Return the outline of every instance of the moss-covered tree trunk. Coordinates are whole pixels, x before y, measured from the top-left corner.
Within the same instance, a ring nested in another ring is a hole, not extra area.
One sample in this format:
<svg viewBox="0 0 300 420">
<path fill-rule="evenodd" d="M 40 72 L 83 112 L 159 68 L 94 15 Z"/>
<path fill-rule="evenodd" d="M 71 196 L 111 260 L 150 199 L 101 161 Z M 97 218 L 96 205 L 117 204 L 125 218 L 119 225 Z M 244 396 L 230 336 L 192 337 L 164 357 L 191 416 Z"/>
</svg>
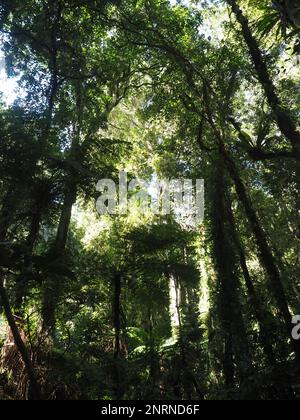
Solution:
<svg viewBox="0 0 300 420">
<path fill-rule="evenodd" d="M 292 326 L 292 316 L 289 307 L 286 294 L 279 270 L 276 263 L 275 258 L 269 245 L 266 234 L 259 221 L 259 219 L 248 193 L 245 185 L 239 173 L 237 166 L 226 149 L 221 136 L 219 136 L 220 152 L 222 154 L 228 172 L 234 183 L 237 195 L 240 201 L 243 206 L 256 241 L 257 247 L 259 251 L 259 257 L 262 265 L 266 271 L 270 279 L 273 294 L 276 300 L 279 311 L 285 323 L 287 339 L 292 341 L 293 349 L 295 354 L 299 364 L 300 362 L 300 342 L 293 340 L 291 336 Z"/>
<path fill-rule="evenodd" d="M 276 368 L 277 364 L 276 357 L 274 353 L 272 342 L 270 335 L 270 326 L 268 326 L 267 321 L 266 311 L 263 307 L 259 297 L 256 291 L 255 286 L 248 268 L 248 266 L 244 248 L 240 238 L 239 233 L 237 229 L 233 212 L 231 207 L 231 203 L 228 203 L 228 220 L 230 224 L 232 233 L 233 243 L 234 243 L 240 259 L 240 264 L 243 274 L 247 291 L 250 301 L 252 307 L 256 318 L 259 324 L 260 330 L 260 336 L 262 345 L 268 362 L 272 368 Z"/>
<path fill-rule="evenodd" d="M 217 278 L 217 284 L 218 302 L 221 325 L 223 331 L 221 335 L 223 338 L 223 370 L 226 386 L 229 391 L 235 387 L 237 378 L 239 378 L 241 385 L 245 382 L 249 383 L 248 379 L 253 371 L 251 357 L 240 298 L 240 282 L 238 276 L 237 265 L 237 259 L 231 238 L 231 230 L 228 220 L 226 208 L 226 191 L 227 189 L 225 167 L 221 160 L 215 161 L 215 173 L 213 177 L 213 186 L 211 196 L 211 204 L 212 208 L 211 213 L 212 226 L 213 254 Z M 254 387 L 252 392 L 256 393 Z"/>
</svg>

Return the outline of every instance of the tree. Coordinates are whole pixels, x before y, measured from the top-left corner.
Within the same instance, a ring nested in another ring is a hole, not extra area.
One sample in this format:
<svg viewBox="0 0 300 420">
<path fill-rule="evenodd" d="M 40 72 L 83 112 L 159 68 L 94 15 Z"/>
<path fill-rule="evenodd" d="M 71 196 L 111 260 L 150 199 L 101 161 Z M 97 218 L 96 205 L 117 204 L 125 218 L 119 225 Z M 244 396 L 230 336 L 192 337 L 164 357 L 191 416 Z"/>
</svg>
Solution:
<svg viewBox="0 0 300 420">
<path fill-rule="evenodd" d="M 293 60 L 297 54 L 298 10 L 295 3 L 286 1 L 171 2 L 167 0 L 97 1 L 3 1 L 0 7 L 0 30 L 8 77 L 15 77 L 23 95 L 10 105 L 0 100 L 0 368 L 0 399 L 191 400 L 297 399 L 300 350 L 298 340 L 292 340 L 292 318 L 299 310 L 299 210 L 299 118 L 298 69 Z M 157 214 L 145 209 L 136 197 L 136 191 L 130 191 L 128 214 L 112 214 L 98 215 L 95 204 L 98 198 L 97 181 L 108 178 L 118 183 L 120 171 L 127 171 L 128 183 L 136 178 L 147 181 L 148 205 L 154 197 L 153 187 L 156 180 L 205 180 L 205 219 L 198 227 L 191 223 L 192 210 L 186 206 L 184 213 L 172 202 L 169 214 Z"/>
</svg>

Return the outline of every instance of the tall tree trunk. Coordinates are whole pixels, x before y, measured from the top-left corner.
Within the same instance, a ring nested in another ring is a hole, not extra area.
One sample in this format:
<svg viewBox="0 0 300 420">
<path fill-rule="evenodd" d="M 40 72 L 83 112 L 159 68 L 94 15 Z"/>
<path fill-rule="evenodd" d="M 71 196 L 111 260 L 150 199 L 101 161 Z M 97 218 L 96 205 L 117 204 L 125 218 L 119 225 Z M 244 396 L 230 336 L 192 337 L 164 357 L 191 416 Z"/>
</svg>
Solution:
<svg viewBox="0 0 300 420">
<path fill-rule="evenodd" d="M 0 295 L 5 314 L 14 339 L 15 344 L 20 354 L 25 367 L 26 371 L 30 384 L 30 388 L 31 399 L 36 400 L 41 400 L 42 396 L 41 389 L 36 377 L 33 365 L 27 349 L 22 339 L 18 328 L 15 321 L 11 308 L 8 296 L 6 290 L 4 286 L 4 282 L 3 275 L 0 274 Z"/>
<path fill-rule="evenodd" d="M 149 367 L 152 391 L 153 393 L 155 391 L 159 370 L 160 372 L 159 364 L 157 360 L 157 355 L 155 349 L 154 325 L 153 318 L 153 314 L 151 306 L 148 306 L 146 321 L 148 337 L 148 346 L 147 344 L 149 351 Z"/>
<path fill-rule="evenodd" d="M 65 249 L 71 221 L 72 209 L 76 201 L 77 193 L 77 182 L 70 178 L 70 182 L 66 189 L 65 196 L 59 223 L 55 242 L 53 250 L 53 255 L 57 257 L 61 256 Z M 43 306 L 42 310 L 43 314 L 43 327 L 44 331 L 54 331 L 56 321 L 55 318 L 55 314 L 57 299 L 56 282 L 52 279 L 48 279 L 45 285 L 45 289 L 43 299 Z"/>
<path fill-rule="evenodd" d="M 224 134 L 218 128 L 215 123 L 212 110 L 210 106 L 210 100 L 208 95 L 207 88 L 204 88 L 203 96 L 206 115 L 218 145 L 220 155 L 229 175 L 233 181 L 238 198 L 243 206 L 254 236 L 256 240 L 260 261 L 271 281 L 272 291 L 280 313 L 284 321 L 287 337 L 287 339 L 292 341 L 292 345 L 298 364 L 300 364 L 300 341 L 292 340 L 292 334 L 292 316 L 290 312 L 286 294 L 276 262 L 268 243 L 267 236 L 263 228 L 260 224 L 258 216 L 253 206 L 251 199 L 248 194 L 246 187 L 239 173 L 239 171 L 232 157 L 226 148 L 224 140 Z"/>
<path fill-rule="evenodd" d="M 219 287 L 220 287 L 218 299 L 218 303 L 220 311 L 221 322 L 223 331 L 224 346 L 223 363 L 223 370 L 226 388 L 233 388 L 235 383 L 235 372 L 234 357 L 233 338 L 232 325 L 233 319 L 232 308 L 233 306 L 232 297 L 226 295 L 231 294 L 231 289 L 230 284 L 235 275 L 231 271 L 228 277 L 227 273 L 228 269 L 227 264 L 229 260 L 223 254 L 225 248 L 226 250 L 225 239 L 224 224 L 225 216 L 221 214 L 222 196 L 219 191 L 215 191 L 214 196 L 212 200 L 213 212 L 212 218 L 213 222 L 212 231 L 213 235 L 214 247 L 215 264 L 217 271 Z M 229 289 L 226 288 L 228 283 Z"/>
<path fill-rule="evenodd" d="M 62 255 L 65 250 L 70 226 L 73 206 L 76 203 L 78 187 L 78 174 L 76 170 L 70 169 L 65 185 L 64 200 L 62 208 L 54 246 L 53 249 L 53 255 L 58 257 Z M 56 282 L 52 279 L 47 279 L 43 299 L 43 329 L 46 331 L 54 332 L 56 320 L 55 319 L 55 311 L 58 297 L 56 291 Z M 76 104 L 77 118 L 74 127 L 74 136 L 70 150 L 70 157 L 76 161 L 80 158 L 80 139 L 82 128 L 82 122 L 84 107 L 82 92 L 82 82 L 79 80 L 76 85 Z M 61 16 L 62 8 L 62 4 L 60 4 L 57 11 L 55 24 L 57 24 Z M 55 97 L 57 88 L 57 79 L 56 84 L 52 81 L 51 86 L 53 98 Z M 51 114 L 51 107 L 53 104 L 50 96 L 49 105 L 49 111 Z M 52 33 L 54 43 L 56 43 L 55 33 Z M 53 68 L 54 73 L 53 76 L 55 81 L 55 72 Z M 50 114 L 48 118 L 52 118 Z"/>
<path fill-rule="evenodd" d="M 183 388 L 183 396 L 184 392 L 187 400 L 192 400 L 191 390 L 191 386 L 186 386 L 188 382 L 188 369 L 186 355 L 186 351 L 185 344 L 183 338 L 183 328 L 181 310 L 181 301 L 183 293 L 180 287 L 178 279 L 173 275 L 171 275 L 173 282 L 175 292 L 176 302 L 175 301 L 176 306 L 176 310 L 178 321 L 178 330 L 179 328 L 178 337 L 179 342 L 181 357 L 181 365 L 183 378 L 181 380 L 181 385 Z"/>
<path fill-rule="evenodd" d="M 249 197 L 244 183 L 241 177 L 234 161 L 225 148 L 221 134 L 219 132 L 219 140 L 220 152 L 223 157 L 226 167 L 235 185 L 236 192 L 240 201 L 243 206 L 253 232 L 258 247 L 260 260 L 262 265 L 265 269 L 270 279 L 273 293 L 277 303 L 278 308 L 285 323 L 286 331 L 288 340 L 292 339 L 291 335 L 292 325 L 292 316 L 290 312 L 286 295 L 279 271 L 276 264 L 273 254 L 269 246 L 266 234 L 259 221 L 257 214 Z M 300 342 L 293 340 L 293 347 L 298 363 L 300 363 Z"/>
<path fill-rule="evenodd" d="M 268 362 L 273 369 L 277 366 L 277 362 L 272 345 L 272 341 L 270 337 L 270 332 L 268 327 L 266 323 L 266 312 L 262 306 L 262 304 L 256 292 L 255 287 L 250 274 L 248 267 L 244 249 L 237 229 L 230 201 L 228 204 L 228 220 L 231 227 L 232 237 L 234 243 L 238 252 L 240 260 L 240 264 L 244 277 L 247 290 L 250 300 L 253 309 L 260 328 L 260 337 L 263 348 Z"/>
<path fill-rule="evenodd" d="M 2 207 L 0 213 L 0 243 L 6 241 L 8 231 L 12 224 L 13 223 L 17 207 L 18 199 L 18 191 L 17 191 L 9 185 L 8 190 L 5 195 L 3 201 Z"/>
<path fill-rule="evenodd" d="M 214 251 L 214 259 L 218 280 L 218 302 L 224 337 L 224 350 L 223 369 L 226 386 L 230 389 L 234 387 L 235 383 L 235 360 L 238 368 L 238 372 L 242 385 L 248 381 L 249 373 L 253 370 L 250 353 L 247 341 L 247 334 L 243 319 L 243 315 L 240 300 L 240 286 L 237 272 L 237 268 L 231 240 L 230 231 L 227 221 L 225 197 L 226 186 L 225 175 L 225 169 L 222 162 L 216 162 L 216 170 L 212 195 L 212 232 Z"/>
<path fill-rule="evenodd" d="M 120 364 L 121 354 L 121 333 L 122 329 L 121 320 L 121 305 L 122 283 L 122 277 L 121 273 L 116 273 L 113 280 L 114 281 L 113 288 L 114 286 L 113 299 L 113 317 L 114 335 L 115 333 L 114 342 L 114 356 L 115 362 L 114 366 L 113 371 L 115 386 L 115 394 L 116 400 L 121 400 L 123 396 L 122 383 L 123 380 L 122 375 L 122 368 Z"/>
<path fill-rule="evenodd" d="M 281 132 L 290 142 L 299 160 L 300 158 L 300 133 L 297 129 L 296 125 L 291 116 L 288 110 L 284 108 L 278 95 L 274 84 L 269 73 L 268 69 L 257 41 L 251 31 L 248 20 L 244 15 L 236 0 L 227 0 L 227 2 L 231 7 L 237 19 L 241 26 L 244 39 L 248 47 L 260 82 L 264 90 L 270 106 L 277 121 L 278 126 Z"/>
<path fill-rule="evenodd" d="M 29 233 L 26 239 L 26 257 L 24 262 L 24 266 L 21 271 L 21 273 L 16 280 L 16 299 L 15 303 L 16 313 L 18 316 L 22 317 L 22 309 L 23 301 L 26 295 L 28 285 L 26 276 L 27 272 L 30 268 L 34 247 L 38 239 L 40 229 L 40 225 L 42 220 L 43 208 L 36 203 L 37 207 L 33 213 L 30 226 Z"/>
<path fill-rule="evenodd" d="M 114 355 L 115 359 L 119 359 L 121 352 L 121 304 L 122 282 L 122 277 L 120 273 L 116 273 L 115 277 L 114 278 L 114 287 L 113 310 L 113 321 L 115 334 L 114 349 Z"/>
<path fill-rule="evenodd" d="M 74 182 L 71 175 L 70 182 L 66 189 L 64 201 L 57 232 L 55 244 L 55 249 L 58 253 L 64 250 L 66 246 L 69 229 L 71 220 L 72 212 L 73 207 L 76 202 L 77 194 L 77 182 Z M 76 176 L 74 173 L 74 177 Z"/>
</svg>

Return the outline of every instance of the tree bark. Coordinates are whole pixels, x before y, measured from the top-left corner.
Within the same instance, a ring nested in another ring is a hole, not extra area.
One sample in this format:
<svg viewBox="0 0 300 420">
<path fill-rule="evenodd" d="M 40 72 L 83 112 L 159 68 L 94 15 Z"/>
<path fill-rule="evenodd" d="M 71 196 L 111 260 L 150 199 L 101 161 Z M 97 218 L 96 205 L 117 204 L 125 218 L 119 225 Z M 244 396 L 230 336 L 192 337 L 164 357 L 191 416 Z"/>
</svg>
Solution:
<svg viewBox="0 0 300 420">
<path fill-rule="evenodd" d="M 66 190 L 65 196 L 56 237 L 55 244 L 53 250 L 53 254 L 59 258 L 65 250 L 71 221 L 72 209 L 76 201 L 77 193 L 77 184 L 72 180 Z M 42 311 L 43 313 L 43 327 L 44 331 L 54 331 L 56 321 L 55 318 L 55 312 L 57 301 L 55 280 L 51 279 L 47 279 L 43 299 Z"/>
<path fill-rule="evenodd" d="M 64 199 L 61 211 L 60 218 L 56 234 L 56 237 L 52 252 L 55 257 L 59 257 L 65 252 L 72 214 L 72 210 L 77 198 L 78 182 L 78 174 L 74 169 L 70 169 L 65 185 L 64 194 Z M 42 308 L 43 320 L 43 330 L 47 332 L 54 332 L 56 322 L 55 315 L 55 311 L 58 297 L 56 291 L 56 282 L 52 279 L 47 279 L 44 292 Z M 82 87 L 80 81 L 77 92 L 77 120 L 75 126 L 75 131 L 70 150 L 70 157 L 76 161 L 78 157 L 81 129 L 82 117 L 83 112 L 82 103 Z M 49 112 L 51 112 L 51 99 L 49 105 Z M 55 92 L 52 85 L 52 92 L 55 97 Z M 48 117 L 51 118 L 50 114 Z"/>
<path fill-rule="evenodd" d="M 71 168 L 65 183 L 64 200 L 56 235 L 55 243 L 52 250 L 54 255 L 58 257 L 62 255 L 65 250 L 70 226 L 73 206 L 76 203 L 79 179 L 77 171 Z M 43 315 L 43 327 L 44 331 L 54 332 L 55 327 L 55 311 L 57 302 L 56 287 L 56 282 L 52 279 L 47 279 L 43 299 L 42 309 Z M 74 127 L 74 136 L 70 150 L 70 157 L 77 162 L 80 150 L 80 138 L 82 126 L 83 107 L 82 96 L 82 89 L 81 82 L 78 82 L 76 99 L 77 113 L 77 120 Z M 51 109 L 51 100 L 49 103 L 49 112 Z M 58 17 L 60 13 L 58 10 Z"/>
<path fill-rule="evenodd" d="M 16 312 L 18 316 L 22 316 L 22 309 L 23 301 L 25 297 L 27 292 L 28 282 L 26 276 L 27 272 L 30 268 L 34 247 L 37 241 L 40 229 L 40 226 L 42 219 L 43 210 L 41 206 L 37 206 L 37 210 L 33 213 L 30 226 L 29 233 L 26 239 L 26 257 L 24 262 L 24 266 L 21 271 L 21 273 L 16 280 L 16 299 L 15 304 Z"/>
<path fill-rule="evenodd" d="M 119 359 L 121 352 L 121 304 L 122 282 L 122 277 L 120 273 L 117 273 L 114 278 L 114 287 L 113 310 L 113 319 L 115 335 L 114 350 L 114 355 L 115 359 Z"/>
<path fill-rule="evenodd" d="M 6 241 L 8 231 L 12 224 L 13 223 L 17 207 L 18 197 L 18 192 L 10 185 L 8 185 L 8 190 L 4 197 L 2 206 L 0 214 L 0 243 Z"/>
<path fill-rule="evenodd" d="M 226 386 L 230 389 L 234 387 L 236 375 L 235 362 L 238 368 L 238 372 L 241 382 L 248 381 L 249 375 L 253 368 L 251 359 L 251 355 L 247 341 L 247 334 L 243 319 L 243 316 L 239 294 L 240 285 L 237 273 L 237 266 L 232 244 L 226 211 L 226 200 L 225 193 L 226 189 L 225 168 L 222 161 L 217 161 L 212 196 L 212 234 L 214 251 L 213 251 L 215 266 L 218 278 L 218 297 L 222 327 L 224 330 L 224 353 L 223 368 Z"/>
<path fill-rule="evenodd" d="M 246 258 L 245 253 L 236 225 L 233 212 L 231 207 L 231 203 L 228 203 L 228 221 L 231 226 L 232 238 L 238 252 L 240 260 L 240 264 L 244 277 L 247 290 L 250 300 L 253 309 L 260 328 L 260 337 L 263 348 L 268 362 L 272 368 L 276 367 L 277 363 L 272 344 L 268 328 L 266 324 L 266 313 L 258 296 L 256 292 L 254 284 L 249 271 Z"/>
<path fill-rule="evenodd" d="M 292 347 L 296 357 L 298 365 L 300 363 L 300 341 L 292 340 L 292 316 L 290 312 L 285 290 L 282 282 L 280 273 L 277 266 L 272 252 L 269 246 L 266 233 L 260 224 L 258 216 L 253 206 L 251 199 L 248 195 L 246 187 L 239 173 L 239 171 L 233 159 L 230 154 L 226 149 L 223 134 L 215 124 L 212 111 L 210 107 L 210 103 L 207 89 L 204 89 L 204 98 L 205 111 L 207 115 L 207 119 L 215 136 L 219 151 L 220 156 L 222 156 L 223 161 L 229 175 L 234 183 L 236 192 L 239 199 L 242 204 L 256 241 L 257 247 L 259 251 L 259 259 L 270 279 L 273 293 L 275 299 L 280 313 L 285 324 L 287 339 L 292 341 Z"/>
<path fill-rule="evenodd" d="M 115 385 L 115 394 L 116 400 L 121 400 L 123 396 L 122 384 L 124 383 L 124 378 L 122 378 L 122 366 L 120 365 L 121 353 L 121 333 L 122 329 L 121 320 L 121 305 L 122 283 L 122 277 L 121 273 L 116 273 L 113 280 L 114 284 L 113 299 L 113 322 L 115 338 L 114 339 L 114 359 L 115 361 L 113 369 L 113 373 Z"/>
<path fill-rule="evenodd" d="M 55 248 L 58 253 L 64 250 L 66 246 L 69 229 L 71 220 L 72 212 L 73 207 L 76 202 L 77 194 L 77 183 L 70 179 L 70 182 L 66 189 L 64 201 L 57 232 L 55 244 Z"/>
<path fill-rule="evenodd" d="M 223 157 L 227 170 L 235 185 L 236 192 L 239 199 L 243 206 L 248 219 L 256 241 L 259 252 L 259 257 L 262 265 L 265 269 L 270 279 L 273 293 L 275 298 L 281 315 L 284 321 L 288 340 L 292 339 L 291 335 L 292 327 L 292 316 L 290 312 L 284 287 L 281 278 L 280 273 L 275 262 L 275 259 L 269 246 L 266 234 L 264 230 L 261 226 L 256 212 L 254 208 L 245 186 L 234 161 L 226 150 L 221 134 L 218 134 L 219 140 L 220 152 Z M 293 340 L 293 347 L 298 363 L 300 363 L 300 342 Z"/>
</svg>

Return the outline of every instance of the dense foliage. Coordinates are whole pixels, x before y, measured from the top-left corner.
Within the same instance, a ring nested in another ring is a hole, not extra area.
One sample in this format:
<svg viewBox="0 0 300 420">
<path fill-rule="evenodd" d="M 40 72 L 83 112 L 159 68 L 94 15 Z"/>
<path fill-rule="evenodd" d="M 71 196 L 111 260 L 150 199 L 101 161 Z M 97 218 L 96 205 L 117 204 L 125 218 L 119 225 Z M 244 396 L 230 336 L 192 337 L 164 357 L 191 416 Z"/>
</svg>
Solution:
<svg viewBox="0 0 300 420">
<path fill-rule="evenodd" d="M 297 0 L 190 0 L 2 0 L 0 7 L 0 34 L 7 76 L 18 81 L 19 93 L 13 104 L 0 99 L 0 337 L 0 399 L 177 400 L 201 400 L 298 399 L 300 394 L 300 341 L 292 338 L 292 317 L 300 314 L 300 202 L 299 55 L 300 9 Z M 153 215 L 150 211 L 141 213 L 140 203 L 132 201 L 128 214 L 99 215 L 96 210 L 98 179 L 115 179 L 126 169 L 130 180 L 138 177 L 151 183 L 155 179 L 205 179 L 205 222 L 195 227 L 174 211 L 171 215 Z"/>
</svg>

